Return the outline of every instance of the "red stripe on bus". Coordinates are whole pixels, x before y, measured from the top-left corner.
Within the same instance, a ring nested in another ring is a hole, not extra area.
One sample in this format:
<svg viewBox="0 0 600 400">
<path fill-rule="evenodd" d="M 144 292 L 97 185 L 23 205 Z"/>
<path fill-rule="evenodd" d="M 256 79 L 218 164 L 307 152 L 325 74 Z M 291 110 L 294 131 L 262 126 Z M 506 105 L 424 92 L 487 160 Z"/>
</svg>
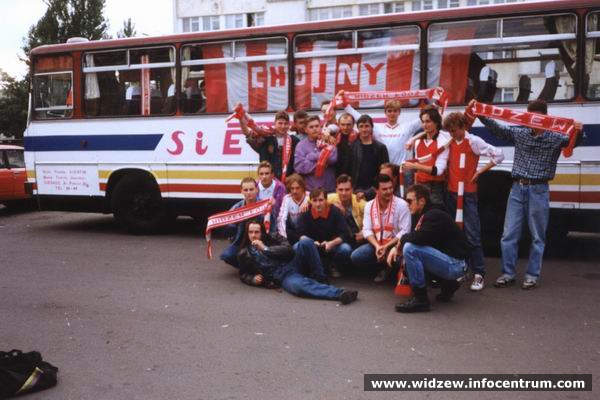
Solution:
<svg viewBox="0 0 600 400">
<path fill-rule="evenodd" d="M 201 192 L 206 193 L 240 193 L 240 189 L 239 185 L 211 184 L 161 184 L 160 187 L 161 192 L 192 192 L 197 193 Z"/>
<path fill-rule="evenodd" d="M 580 203 L 578 202 L 587 203 L 600 203 L 600 192 L 589 192 L 567 191 L 551 191 L 550 194 L 550 201 L 569 202 Z"/>
</svg>

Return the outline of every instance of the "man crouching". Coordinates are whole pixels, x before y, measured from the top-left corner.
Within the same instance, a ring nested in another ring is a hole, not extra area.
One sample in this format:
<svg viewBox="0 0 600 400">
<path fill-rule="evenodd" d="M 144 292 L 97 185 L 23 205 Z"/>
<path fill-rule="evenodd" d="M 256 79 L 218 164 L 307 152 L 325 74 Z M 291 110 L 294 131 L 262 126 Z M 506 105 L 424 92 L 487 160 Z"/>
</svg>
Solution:
<svg viewBox="0 0 600 400">
<path fill-rule="evenodd" d="M 357 298 L 358 292 L 354 290 L 347 290 L 324 284 L 299 273 L 308 269 L 313 276 L 325 276 L 318 251 L 311 240 L 303 239 L 299 241 L 295 254 L 287 240 L 277 234 L 268 235 L 261 223 L 255 220 L 250 220 L 246 225 L 245 235 L 238 256 L 240 278 L 244 283 L 254 286 L 280 286 L 289 293 L 299 296 L 332 300 L 338 300 L 343 304 L 353 303 Z"/>
<path fill-rule="evenodd" d="M 410 212 L 414 219 L 418 221 L 413 231 L 402 236 L 399 248 L 403 253 L 405 268 L 414 296 L 407 303 L 400 303 L 396 305 L 396 311 L 404 313 L 430 311 L 430 304 L 427 294 L 425 272 L 435 275 L 441 282 L 441 292 L 436 296 L 437 301 L 448 302 L 459 287 L 466 270 L 466 259 L 469 254 L 469 245 L 463 232 L 445 211 L 430 205 L 430 193 L 428 188 L 422 185 L 413 185 L 407 190 L 406 199 Z"/>
</svg>

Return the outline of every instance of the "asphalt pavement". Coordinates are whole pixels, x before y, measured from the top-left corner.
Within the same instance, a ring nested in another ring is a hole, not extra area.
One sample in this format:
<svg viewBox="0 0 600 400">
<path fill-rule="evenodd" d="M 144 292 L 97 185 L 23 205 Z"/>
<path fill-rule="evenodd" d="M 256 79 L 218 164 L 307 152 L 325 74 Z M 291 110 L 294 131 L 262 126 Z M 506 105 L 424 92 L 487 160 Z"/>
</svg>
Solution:
<svg viewBox="0 0 600 400">
<path fill-rule="evenodd" d="M 396 314 L 392 285 L 377 285 L 363 277 L 345 277 L 333 283 L 359 290 L 359 301 L 344 307 L 333 301 L 301 299 L 284 292 L 246 286 L 240 282 L 234 269 L 217 260 L 206 260 L 203 234 L 191 219 L 179 219 L 169 234 L 154 236 L 133 236 L 118 231 L 110 215 L 52 212 L 13 212 L 0 208 L 0 350 L 38 350 L 49 361 L 59 367 L 59 384 L 53 389 L 21 397 L 25 400 L 111 399 L 289 399 L 598 399 L 600 355 L 600 235 L 570 234 L 559 255 L 545 259 L 539 288 L 527 292 L 517 287 L 496 290 L 490 284 L 500 271 L 500 258 L 485 258 L 489 273 L 488 286 L 482 293 L 471 293 L 463 286 L 451 304 L 434 303 L 433 312 L 411 315 Z M 363 377 L 367 373 L 583 373 L 594 373 L 595 392 L 364 392 Z M 227 242 L 215 239 L 215 255 L 221 251 Z M 522 278 L 526 260 L 520 259 L 519 272 Z"/>
</svg>

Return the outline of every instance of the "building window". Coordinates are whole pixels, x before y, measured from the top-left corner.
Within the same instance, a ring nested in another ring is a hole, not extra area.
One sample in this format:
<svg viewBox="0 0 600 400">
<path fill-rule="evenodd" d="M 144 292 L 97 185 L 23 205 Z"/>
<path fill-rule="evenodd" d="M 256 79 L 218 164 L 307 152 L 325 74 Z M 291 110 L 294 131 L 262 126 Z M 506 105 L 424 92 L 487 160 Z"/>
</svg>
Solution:
<svg viewBox="0 0 600 400">
<path fill-rule="evenodd" d="M 190 18 L 190 25 L 191 31 L 199 31 L 200 29 L 200 19 L 197 17 L 192 17 L 194 18 Z"/>
<path fill-rule="evenodd" d="M 374 3 L 372 4 L 363 4 L 359 5 L 359 15 L 362 16 L 372 15 L 376 15 L 381 13 L 381 3 Z"/>
<path fill-rule="evenodd" d="M 448 1 L 446 0 L 438 0 L 438 8 L 447 8 L 448 6 Z"/>
<path fill-rule="evenodd" d="M 413 0 L 412 3 L 412 11 L 417 11 L 421 10 L 422 6 L 422 1 L 420 0 Z"/>
<path fill-rule="evenodd" d="M 182 24 L 183 32 L 193 32 L 200 31 L 200 18 L 198 17 L 189 17 L 187 18 L 183 18 L 182 20 Z"/>
<path fill-rule="evenodd" d="M 248 13 L 247 16 L 247 26 L 251 27 L 252 26 L 263 26 L 264 24 L 264 12 L 259 12 L 257 13 Z"/>
<path fill-rule="evenodd" d="M 405 10 L 404 6 L 404 2 L 396 2 L 392 3 L 384 3 L 384 13 L 388 14 L 389 13 L 395 13 L 404 12 Z"/>
<path fill-rule="evenodd" d="M 449 0 L 449 7 L 452 8 L 460 7 L 460 0 Z"/>
<path fill-rule="evenodd" d="M 353 15 L 351 6 L 336 6 L 338 7 L 333 7 L 317 8 L 309 9 L 309 20 L 312 21 L 334 19 L 352 17 Z"/>
<path fill-rule="evenodd" d="M 219 16 L 203 16 L 202 19 L 202 23 L 203 31 L 210 31 L 219 30 L 220 28 L 220 20 Z M 192 23 L 192 28 L 193 26 L 193 21 Z"/>
<path fill-rule="evenodd" d="M 228 15 L 225 15 L 225 28 L 227 29 L 242 28 L 245 26 L 244 23 L 244 14 L 232 14 Z"/>
</svg>

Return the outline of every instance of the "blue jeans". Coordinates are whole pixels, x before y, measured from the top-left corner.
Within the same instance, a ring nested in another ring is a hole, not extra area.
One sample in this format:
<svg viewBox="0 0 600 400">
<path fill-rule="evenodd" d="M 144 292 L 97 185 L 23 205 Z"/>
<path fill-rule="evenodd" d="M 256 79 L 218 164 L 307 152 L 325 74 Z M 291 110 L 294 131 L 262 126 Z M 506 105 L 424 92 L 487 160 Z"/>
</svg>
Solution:
<svg viewBox="0 0 600 400">
<path fill-rule="evenodd" d="M 334 300 L 338 299 L 343 290 L 333 286 L 320 283 L 313 279 L 304 276 L 301 272 L 309 270 L 316 279 L 325 278 L 325 274 L 318 250 L 312 239 L 303 238 L 294 245 L 295 256 L 288 264 L 290 272 L 281 278 L 281 285 L 283 289 L 292 294 L 299 296 Z"/>
<path fill-rule="evenodd" d="M 312 239 L 306 238 L 301 238 L 293 247 L 295 255 L 291 262 L 295 271 L 301 274 L 309 274 L 313 276 L 317 279 L 326 279 L 326 274 L 321 259 L 318 248 L 317 248 Z"/>
<path fill-rule="evenodd" d="M 352 252 L 350 257 L 353 265 L 359 268 L 364 269 L 378 269 L 381 265 L 378 263 L 375 252 L 375 249 L 370 243 L 366 243 L 361 245 Z"/>
<path fill-rule="evenodd" d="M 502 273 L 509 278 L 514 278 L 516 274 L 516 264 L 518 256 L 518 243 L 521 236 L 523 222 L 526 221 L 532 238 L 528 265 L 525 277 L 536 281 L 539 277 L 545 245 L 546 232 L 549 216 L 549 188 L 547 183 L 530 185 L 524 185 L 514 182 L 509 195 L 505 218 L 503 234 L 501 239 L 502 261 Z"/>
<path fill-rule="evenodd" d="M 481 233 L 480 220 L 478 212 L 478 202 L 477 193 L 465 193 L 463 199 L 463 213 L 464 231 L 468 242 L 472 248 L 471 252 L 467 261 L 468 266 L 475 274 L 485 275 L 484 256 L 481 241 Z M 455 218 L 457 201 L 457 193 L 453 192 L 448 192 L 446 206 L 451 215 Z"/>
<path fill-rule="evenodd" d="M 425 271 L 429 272 L 434 275 L 442 279 L 449 280 L 455 280 L 463 276 L 466 268 L 466 263 L 464 260 L 456 259 L 430 246 L 420 246 L 409 243 L 405 243 L 403 249 L 403 255 L 405 262 L 405 267 L 411 287 L 422 288 L 426 286 Z"/>
<path fill-rule="evenodd" d="M 351 263 L 352 246 L 349 243 L 344 242 L 339 245 L 335 247 L 331 253 L 332 261 L 339 267 L 344 267 Z"/>
<path fill-rule="evenodd" d="M 323 249 L 318 249 L 311 238 L 303 238 L 297 243 L 293 247 L 294 251 L 297 251 L 300 242 L 304 241 L 304 246 L 308 246 L 312 245 L 317 251 L 321 257 L 327 257 L 335 263 L 338 267 L 342 268 L 350 264 L 351 260 L 352 247 L 347 243 L 343 242 L 339 245 L 334 248 L 330 253 L 326 253 Z M 324 259 L 320 258 L 320 265 L 324 270 L 323 264 L 323 260 Z"/>
<path fill-rule="evenodd" d="M 289 274 L 283 279 L 282 284 L 283 289 L 290 293 L 298 296 L 334 300 L 338 300 L 343 290 L 339 288 L 329 285 L 320 283 L 297 272 L 294 272 Z"/>
</svg>

